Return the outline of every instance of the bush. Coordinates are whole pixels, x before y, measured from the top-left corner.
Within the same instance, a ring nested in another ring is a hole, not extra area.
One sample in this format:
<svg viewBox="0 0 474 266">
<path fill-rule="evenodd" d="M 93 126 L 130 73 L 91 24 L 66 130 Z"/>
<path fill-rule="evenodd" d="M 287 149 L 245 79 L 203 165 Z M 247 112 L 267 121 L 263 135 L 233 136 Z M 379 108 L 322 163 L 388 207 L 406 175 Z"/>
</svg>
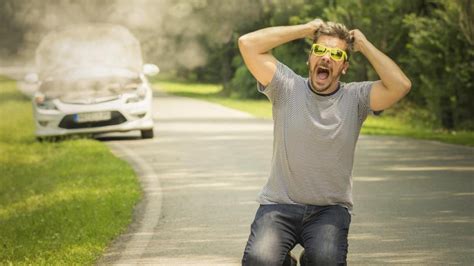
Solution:
<svg viewBox="0 0 474 266">
<path fill-rule="evenodd" d="M 241 66 L 237 68 L 235 74 L 230 83 L 230 86 L 232 90 L 232 95 L 241 98 L 249 98 L 256 99 L 266 97 L 262 93 L 258 92 L 257 87 L 257 82 L 256 80 L 249 71 L 245 65 L 241 65 Z"/>
</svg>

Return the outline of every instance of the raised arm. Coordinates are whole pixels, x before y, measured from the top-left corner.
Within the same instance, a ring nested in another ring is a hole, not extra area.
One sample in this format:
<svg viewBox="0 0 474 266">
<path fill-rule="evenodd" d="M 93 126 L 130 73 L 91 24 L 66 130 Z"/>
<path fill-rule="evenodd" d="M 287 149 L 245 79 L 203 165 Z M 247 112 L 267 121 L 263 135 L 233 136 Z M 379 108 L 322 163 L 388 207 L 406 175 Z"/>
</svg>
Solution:
<svg viewBox="0 0 474 266">
<path fill-rule="evenodd" d="M 370 108 L 375 111 L 385 110 L 397 102 L 407 94 L 411 88 L 411 82 L 395 62 L 386 55 L 380 51 L 371 43 L 367 39 L 360 31 L 356 29 L 350 32 L 354 39 L 354 50 L 359 51 L 366 57 L 373 67 L 380 78 L 380 80 L 374 83 L 370 94 Z"/>
<path fill-rule="evenodd" d="M 323 21 L 319 19 L 316 19 L 306 24 L 290 26 L 270 27 L 255 31 L 244 35 L 239 38 L 239 48 L 245 63 L 252 75 L 264 86 L 268 85 L 272 79 L 276 71 L 276 67 L 277 59 L 269 52 L 274 48 L 291 41 L 309 36 L 312 37 L 315 31 L 319 28 Z"/>
</svg>

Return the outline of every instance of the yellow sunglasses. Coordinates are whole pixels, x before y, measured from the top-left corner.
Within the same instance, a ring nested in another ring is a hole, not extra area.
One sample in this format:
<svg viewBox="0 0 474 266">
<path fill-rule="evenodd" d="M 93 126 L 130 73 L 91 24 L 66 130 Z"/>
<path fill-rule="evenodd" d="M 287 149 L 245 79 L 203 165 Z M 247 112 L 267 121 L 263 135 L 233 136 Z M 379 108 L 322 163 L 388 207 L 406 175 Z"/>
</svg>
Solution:
<svg viewBox="0 0 474 266">
<path fill-rule="evenodd" d="M 324 46 L 320 44 L 314 43 L 312 46 L 311 50 L 312 54 L 316 55 L 317 56 L 323 56 L 328 52 L 330 52 L 330 56 L 332 60 L 338 61 L 343 60 L 347 60 L 347 54 L 344 50 L 337 48 L 332 48 Z"/>
</svg>

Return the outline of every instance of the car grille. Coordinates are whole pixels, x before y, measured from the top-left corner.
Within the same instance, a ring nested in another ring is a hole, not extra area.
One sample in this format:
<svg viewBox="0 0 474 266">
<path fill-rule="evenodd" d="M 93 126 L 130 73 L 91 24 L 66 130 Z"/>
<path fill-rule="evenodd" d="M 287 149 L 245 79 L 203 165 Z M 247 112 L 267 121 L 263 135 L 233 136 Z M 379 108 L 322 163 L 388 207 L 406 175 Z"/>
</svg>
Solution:
<svg viewBox="0 0 474 266">
<path fill-rule="evenodd" d="M 111 125 L 115 125 L 123 123 L 127 120 L 126 119 L 120 112 L 116 111 L 112 111 L 111 114 L 111 119 L 107 120 L 98 121 L 94 121 L 79 123 L 75 121 L 74 120 L 74 115 L 66 115 L 61 121 L 59 125 L 60 128 L 69 129 L 90 128 L 107 126 Z"/>
</svg>

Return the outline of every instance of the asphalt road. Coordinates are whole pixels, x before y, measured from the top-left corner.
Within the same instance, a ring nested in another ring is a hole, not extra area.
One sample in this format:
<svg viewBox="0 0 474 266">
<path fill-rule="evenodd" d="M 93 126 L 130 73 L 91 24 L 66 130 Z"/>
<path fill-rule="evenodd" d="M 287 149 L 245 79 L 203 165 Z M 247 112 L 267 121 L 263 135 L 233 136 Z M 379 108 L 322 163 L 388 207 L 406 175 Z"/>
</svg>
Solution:
<svg viewBox="0 0 474 266">
<path fill-rule="evenodd" d="M 130 137 L 108 138 L 107 142 L 115 153 L 131 163 L 140 176 L 144 191 L 144 199 L 137 208 L 135 219 L 128 232 L 115 241 L 98 264 L 219 265 L 239 265 L 249 232 L 249 228 L 257 208 L 256 197 L 268 176 L 272 151 L 272 121 L 256 119 L 246 114 L 202 101 L 163 95 L 157 95 L 155 138 L 151 140 L 141 140 Z M 353 181 L 355 206 L 349 238 L 349 264 L 417 264 L 434 265 L 454 264 L 471 265 L 474 261 L 474 209 L 473 204 L 474 152 L 473 148 L 400 138 L 361 136 L 357 147 Z M 296 248 L 294 253 L 298 254 L 302 248 Z"/>
</svg>

